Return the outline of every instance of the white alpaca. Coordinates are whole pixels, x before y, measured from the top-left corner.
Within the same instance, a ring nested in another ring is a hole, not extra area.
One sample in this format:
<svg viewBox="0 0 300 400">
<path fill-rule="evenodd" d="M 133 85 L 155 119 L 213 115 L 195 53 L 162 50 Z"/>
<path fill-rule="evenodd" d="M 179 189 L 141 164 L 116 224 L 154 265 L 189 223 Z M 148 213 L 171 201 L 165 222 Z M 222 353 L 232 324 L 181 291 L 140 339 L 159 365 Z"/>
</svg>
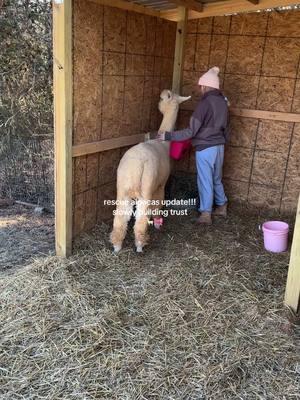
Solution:
<svg viewBox="0 0 300 400">
<path fill-rule="evenodd" d="M 133 200 L 136 200 L 136 219 L 134 227 L 135 243 L 137 252 L 141 252 L 148 239 L 147 231 L 148 223 L 150 217 L 149 212 L 157 215 L 157 211 L 162 207 L 161 203 L 164 198 L 164 191 L 166 183 L 170 173 L 170 163 L 169 150 L 170 142 L 163 142 L 156 139 L 135 145 L 124 154 L 119 164 L 117 172 L 117 206 L 110 238 L 116 253 L 120 251 L 127 231 L 127 226 L 133 211 Z M 182 97 L 167 90 L 163 90 L 160 96 L 159 109 L 163 115 L 163 119 L 161 124 L 159 130 L 164 131 L 170 131 L 174 130 L 176 120 L 180 103 L 191 98 L 189 97 Z M 148 204 L 155 199 L 155 205 Z"/>
</svg>

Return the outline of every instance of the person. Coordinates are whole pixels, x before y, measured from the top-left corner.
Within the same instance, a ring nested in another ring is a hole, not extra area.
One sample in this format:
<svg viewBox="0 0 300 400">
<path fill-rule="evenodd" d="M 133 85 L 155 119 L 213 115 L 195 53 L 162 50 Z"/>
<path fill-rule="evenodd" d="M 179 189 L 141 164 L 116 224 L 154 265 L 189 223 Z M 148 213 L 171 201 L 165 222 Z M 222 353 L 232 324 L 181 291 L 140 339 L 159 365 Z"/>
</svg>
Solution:
<svg viewBox="0 0 300 400">
<path fill-rule="evenodd" d="M 189 127 L 185 129 L 172 132 L 165 132 L 159 131 L 157 137 L 160 140 L 175 141 L 180 141 L 191 139 L 192 144 L 195 148 L 196 152 L 197 183 L 200 201 L 199 208 L 200 215 L 196 222 L 200 224 L 211 225 L 212 221 L 212 214 L 216 216 L 227 216 L 227 206 L 228 200 L 225 194 L 222 182 L 222 174 L 224 155 L 224 145 L 228 140 L 229 136 L 228 121 L 229 123 L 228 110 L 228 100 L 222 93 L 219 88 L 220 84 L 219 79 L 219 67 L 213 67 L 200 77 L 198 84 L 202 95 L 200 100 L 190 119 Z M 213 207 L 214 203 L 216 207 L 213 212 Z"/>
</svg>

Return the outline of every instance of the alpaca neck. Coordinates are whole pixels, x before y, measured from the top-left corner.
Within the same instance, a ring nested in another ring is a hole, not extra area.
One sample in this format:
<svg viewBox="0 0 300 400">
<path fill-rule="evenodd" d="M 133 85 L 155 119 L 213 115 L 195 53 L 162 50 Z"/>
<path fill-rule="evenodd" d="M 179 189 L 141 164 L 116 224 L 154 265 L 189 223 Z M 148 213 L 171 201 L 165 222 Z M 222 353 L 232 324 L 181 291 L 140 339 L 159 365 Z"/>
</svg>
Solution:
<svg viewBox="0 0 300 400">
<path fill-rule="evenodd" d="M 171 109 L 166 112 L 165 113 L 159 129 L 161 131 L 167 131 L 169 132 L 174 130 L 178 112 L 178 106 Z"/>
</svg>

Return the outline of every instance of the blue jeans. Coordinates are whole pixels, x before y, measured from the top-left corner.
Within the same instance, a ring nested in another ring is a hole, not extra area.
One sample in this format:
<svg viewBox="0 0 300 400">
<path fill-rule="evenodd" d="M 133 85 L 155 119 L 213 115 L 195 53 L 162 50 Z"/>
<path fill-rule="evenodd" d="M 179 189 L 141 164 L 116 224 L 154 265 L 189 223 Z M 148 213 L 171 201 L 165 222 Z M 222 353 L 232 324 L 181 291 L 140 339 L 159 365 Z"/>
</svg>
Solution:
<svg viewBox="0 0 300 400">
<path fill-rule="evenodd" d="M 212 147 L 200 151 L 196 151 L 197 183 L 200 201 L 199 211 L 212 213 L 213 203 L 218 206 L 223 205 L 228 201 L 224 191 L 224 188 L 222 182 L 222 172 L 224 157 L 224 144 Z"/>
</svg>

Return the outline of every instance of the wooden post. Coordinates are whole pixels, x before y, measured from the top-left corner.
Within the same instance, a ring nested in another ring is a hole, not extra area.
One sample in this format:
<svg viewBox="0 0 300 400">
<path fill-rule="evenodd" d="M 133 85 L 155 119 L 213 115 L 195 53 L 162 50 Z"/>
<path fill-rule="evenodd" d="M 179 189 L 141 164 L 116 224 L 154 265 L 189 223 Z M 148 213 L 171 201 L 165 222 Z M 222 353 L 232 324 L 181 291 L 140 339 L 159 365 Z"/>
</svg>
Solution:
<svg viewBox="0 0 300 400">
<path fill-rule="evenodd" d="M 180 94 L 182 83 L 182 76 L 184 57 L 184 47 L 186 35 L 187 22 L 188 16 L 188 10 L 183 7 L 178 7 L 178 16 L 177 29 L 176 38 L 175 53 L 173 73 L 173 78 L 172 89 L 175 93 Z"/>
<path fill-rule="evenodd" d="M 66 257 L 71 254 L 72 246 L 72 0 L 53 0 L 53 47 L 54 101 L 54 123 L 55 145 L 55 220 L 56 242 L 56 251 L 57 255 Z"/>
<path fill-rule="evenodd" d="M 285 296 L 285 304 L 293 309 L 294 312 L 297 312 L 299 308 L 300 294 L 300 195 L 299 197 L 298 206 L 294 231 L 291 253 L 288 275 Z"/>
</svg>

